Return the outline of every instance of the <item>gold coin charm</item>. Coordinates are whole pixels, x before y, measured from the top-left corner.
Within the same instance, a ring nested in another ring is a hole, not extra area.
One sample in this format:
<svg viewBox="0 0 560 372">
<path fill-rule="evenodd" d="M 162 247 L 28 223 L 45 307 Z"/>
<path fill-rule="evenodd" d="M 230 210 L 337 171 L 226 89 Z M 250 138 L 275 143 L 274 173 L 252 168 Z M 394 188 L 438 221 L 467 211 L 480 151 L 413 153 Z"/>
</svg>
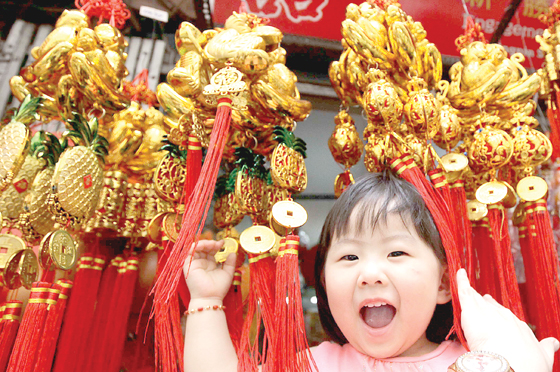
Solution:
<svg viewBox="0 0 560 372">
<path fill-rule="evenodd" d="M 488 211 L 486 204 L 480 203 L 480 202 L 476 200 L 472 200 L 467 203 L 467 211 L 468 217 L 470 221 L 478 221 L 485 217 L 487 215 Z"/>
<path fill-rule="evenodd" d="M 265 226 L 255 225 L 243 231 L 240 236 L 240 243 L 243 249 L 247 252 L 253 254 L 261 254 L 267 252 L 274 246 L 275 242 L 275 233 L 269 228 Z"/>
<path fill-rule="evenodd" d="M 506 196 L 508 192 L 508 188 L 502 182 L 496 181 L 492 181 L 484 184 L 479 187 L 476 192 L 476 199 L 480 202 L 486 204 L 494 204 L 499 202 L 503 200 Z"/>
<path fill-rule="evenodd" d="M 230 253 L 236 253 L 238 249 L 238 244 L 236 240 L 230 237 L 222 239 L 224 240 L 224 244 L 220 250 L 220 251 L 215 254 L 215 259 L 217 263 L 220 263 L 225 262 Z"/>
<path fill-rule="evenodd" d="M 526 207 L 524 202 L 520 202 L 515 209 L 513 213 L 512 221 L 514 226 L 520 226 L 525 220 L 526 215 L 525 212 L 525 207 Z"/>
<path fill-rule="evenodd" d="M 3 281 L 4 285 L 9 289 L 17 289 L 23 285 L 25 288 L 30 289 L 33 282 L 37 281 L 38 269 L 37 259 L 32 249 L 22 249 L 14 253 L 9 259 L 2 273 Z"/>
<path fill-rule="evenodd" d="M 8 261 L 14 253 L 15 253 L 26 248 L 25 242 L 20 238 L 12 235 L 6 234 L 0 234 L 0 269 L 4 269 L 7 265 Z"/>
<path fill-rule="evenodd" d="M 508 190 L 506 196 L 502 201 L 503 206 L 506 208 L 512 208 L 516 206 L 517 202 L 517 196 L 514 189 L 513 188 L 509 183 L 502 181 L 502 183 L 506 186 Z"/>
<path fill-rule="evenodd" d="M 51 231 L 45 235 L 41 241 L 39 248 L 39 264 L 44 270 L 51 271 L 56 269 L 56 267 L 49 252 L 49 244 L 50 238 L 54 232 Z"/>
<path fill-rule="evenodd" d="M 456 172 L 464 170 L 468 165 L 468 159 L 465 155 L 457 153 L 450 153 L 445 155 L 441 158 L 442 166 L 446 172 Z"/>
<path fill-rule="evenodd" d="M 152 243 L 157 244 L 161 244 L 162 240 L 162 236 L 161 231 L 162 226 L 164 217 L 169 213 L 167 212 L 161 212 L 151 219 L 147 227 L 147 237 Z"/>
<path fill-rule="evenodd" d="M 178 215 L 175 213 L 168 213 L 163 219 L 163 229 L 166 235 L 172 242 L 176 242 L 181 228 L 181 224 L 183 216 L 182 214 Z"/>
<path fill-rule="evenodd" d="M 282 226 L 290 228 L 296 228 L 301 226 L 305 224 L 307 220 L 308 216 L 306 211 L 304 207 L 297 203 L 293 201 L 287 200 L 276 202 L 272 208 L 272 216 L 275 221 Z"/>
<path fill-rule="evenodd" d="M 517 186 L 517 193 L 520 197 L 522 199 L 526 201 L 534 201 L 545 198 L 548 191 L 548 186 L 545 180 L 539 177 L 535 176 L 532 176 L 521 179 L 518 183 Z"/>
<path fill-rule="evenodd" d="M 77 248 L 71 235 L 66 230 L 57 230 L 52 233 L 49 240 L 49 252 L 57 268 L 63 270 L 70 270 L 75 266 L 77 259 Z"/>
</svg>

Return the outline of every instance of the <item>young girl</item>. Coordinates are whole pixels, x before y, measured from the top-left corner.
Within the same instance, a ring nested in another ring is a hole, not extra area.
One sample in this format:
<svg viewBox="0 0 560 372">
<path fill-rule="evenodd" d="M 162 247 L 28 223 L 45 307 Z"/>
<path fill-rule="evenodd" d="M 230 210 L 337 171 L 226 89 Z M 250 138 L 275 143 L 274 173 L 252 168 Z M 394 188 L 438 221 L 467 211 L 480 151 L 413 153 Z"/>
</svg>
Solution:
<svg viewBox="0 0 560 372">
<path fill-rule="evenodd" d="M 315 266 L 319 314 L 324 328 L 331 340 L 310 349 L 319 372 L 344 371 L 424 371 L 445 372 L 466 350 L 456 341 L 444 341 L 454 321 L 445 255 L 439 234 L 429 212 L 417 190 L 411 184 L 387 172 L 366 175 L 342 194 L 327 217 L 322 233 Z M 552 338 L 538 342 L 527 325 L 489 297 L 482 297 L 470 287 L 463 269 L 457 275 L 462 312 L 462 327 L 470 349 L 490 351 L 502 355 L 516 372 L 547 372 L 552 370 L 553 355 L 560 345 Z M 198 311 L 187 317 L 184 360 L 186 372 L 237 371 L 237 357 L 229 336 L 224 311 Z M 187 279 L 191 295 L 189 309 L 208 308 L 220 309 L 233 277 L 235 258 L 232 254 L 223 265 L 217 265 L 213 256 L 221 247 L 221 242 L 200 241 L 197 245 Z"/>
</svg>

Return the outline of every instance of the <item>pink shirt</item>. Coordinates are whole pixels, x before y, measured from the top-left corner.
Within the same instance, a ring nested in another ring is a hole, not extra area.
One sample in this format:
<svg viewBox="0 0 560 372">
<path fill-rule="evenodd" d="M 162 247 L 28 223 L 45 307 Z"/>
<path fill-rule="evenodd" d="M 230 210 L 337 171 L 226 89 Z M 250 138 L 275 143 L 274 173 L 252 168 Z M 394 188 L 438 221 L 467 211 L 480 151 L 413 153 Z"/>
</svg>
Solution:
<svg viewBox="0 0 560 372">
<path fill-rule="evenodd" d="M 386 359 L 374 359 L 359 352 L 349 344 L 341 346 L 337 344 L 329 342 L 323 342 L 311 351 L 317 366 L 319 372 L 419 372 L 446 372 L 448 367 L 455 362 L 458 357 L 467 352 L 460 343 L 455 341 L 445 341 L 437 347 L 434 351 L 419 357 L 398 357 Z"/>
</svg>

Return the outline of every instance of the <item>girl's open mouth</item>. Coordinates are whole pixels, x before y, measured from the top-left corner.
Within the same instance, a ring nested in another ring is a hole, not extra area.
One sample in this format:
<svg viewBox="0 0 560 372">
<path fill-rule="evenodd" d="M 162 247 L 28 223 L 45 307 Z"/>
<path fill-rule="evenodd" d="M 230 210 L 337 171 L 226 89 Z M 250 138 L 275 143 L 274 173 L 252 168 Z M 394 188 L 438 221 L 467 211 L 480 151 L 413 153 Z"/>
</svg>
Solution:
<svg viewBox="0 0 560 372">
<path fill-rule="evenodd" d="M 373 328 L 381 328 L 387 326 L 392 320 L 396 314 L 396 310 L 394 306 L 387 304 L 369 304 L 361 308 L 360 314 L 365 323 L 369 326 Z"/>
</svg>

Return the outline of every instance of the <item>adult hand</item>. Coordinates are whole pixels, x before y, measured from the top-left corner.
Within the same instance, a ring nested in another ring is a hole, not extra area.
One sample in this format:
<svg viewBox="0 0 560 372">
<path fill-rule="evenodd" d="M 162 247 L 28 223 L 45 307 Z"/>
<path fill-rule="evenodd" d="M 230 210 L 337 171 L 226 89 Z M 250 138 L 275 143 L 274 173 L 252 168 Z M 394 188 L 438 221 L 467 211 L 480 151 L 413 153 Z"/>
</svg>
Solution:
<svg viewBox="0 0 560 372">
<path fill-rule="evenodd" d="M 224 243 L 223 241 L 200 240 L 194 249 L 192 260 L 188 257 L 184 265 L 183 270 L 192 300 L 197 299 L 204 299 L 223 300 L 229 289 L 233 280 L 236 260 L 236 254 L 230 254 L 224 263 L 216 263 L 214 255 L 220 250 Z"/>
<path fill-rule="evenodd" d="M 462 310 L 461 317 L 461 324 L 470 350 L 481 350 L 494 352 L 503 356 L 509 363 L 514 372 L 551 372 L 554 360 L 554 353 L 560 348 L 560 343 L 553 337 L 547 338 L 539 342 L 532 331 L 525 322 L 521 321 L 508 309 L 499 304 L 489 295 L 482 296 L 471 287 L 465 269 L 460 269 L 457 273 L 458 291 Z"/>
</svg>

